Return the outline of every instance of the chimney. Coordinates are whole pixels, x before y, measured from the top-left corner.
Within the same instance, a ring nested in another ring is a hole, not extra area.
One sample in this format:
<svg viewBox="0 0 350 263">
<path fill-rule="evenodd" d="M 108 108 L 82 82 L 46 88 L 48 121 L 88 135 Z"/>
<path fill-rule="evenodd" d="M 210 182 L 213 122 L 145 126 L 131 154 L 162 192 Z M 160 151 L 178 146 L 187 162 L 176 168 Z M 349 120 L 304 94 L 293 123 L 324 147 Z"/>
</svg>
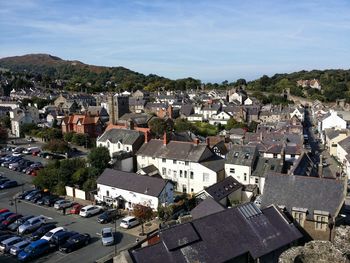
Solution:
<svg viewBox="0 0 350 263">
<path fill-rule="evenodd" d="M 163 145 L 167 145 L 168 141 L 168 136 L 166 132 L 164 132 L 163 139 Z"/>
<path fill-rule="evenodd" d="M 210 146 L 210 138 L 208 137 L 206 137 L 206 145 L 209 146 Z"/>
<path fill-rule="evenodd" d="M 318 175 L 321 179 L 323 176 L 323 163 L 322 165 L 323 161 L 323 157 L 321 154 L 319 158 L 320 160 L 318 166 Z"/>
<path fill-rule="evenodd" d="M 199 144 L 199 139 L 197 138 L 194 139 L 194 144 L 197 145 Z"/>
<path fill-rule="evenodd" d="M 145 141 L 143 142 L 148 143 L 150 140 L 150 134 L 147 130 L 144 134 L 145 138 Z"/>
<path fill-rule="evenodd" d="M 134 130 L 134 123 L 131 119 L 130 121 L 129 119 L 128 124 L 130 130 Z"/>
<path fill-rule="evenodd" d="M 260 140 L 262 143 L 263 139 L 263 134 L 261 130 L 260 135 Z"/>
<path fill-rule="evenodd" d="M 173 108 L 174 107 L 170 106 L 168 108 L 168 116 L 171 120 L 173 117 Z"/>
<path fill-rule="evenodd" d="M 100 112 L 98 110 L 97 112 L 97 116 L 100 116 Z"/>
</svg>

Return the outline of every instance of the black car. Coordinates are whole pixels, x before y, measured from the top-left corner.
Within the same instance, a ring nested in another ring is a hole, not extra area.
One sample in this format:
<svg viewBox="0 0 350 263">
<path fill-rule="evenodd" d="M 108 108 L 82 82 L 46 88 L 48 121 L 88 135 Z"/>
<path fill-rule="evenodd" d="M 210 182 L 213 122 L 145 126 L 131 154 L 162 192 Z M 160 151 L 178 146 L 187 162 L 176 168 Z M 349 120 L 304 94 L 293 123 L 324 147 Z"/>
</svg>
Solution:
<svg viewBox="0 0 350 263">
<path fill-rule="evenodd" d="M 29 200 L 33 203 L 35 203 L 40 199 L 41 199 L 48 194 L 44 192 L 41 192 L 39 193 Z"/>
<path fill-rule="evenodd" d="M 79 233 L 75 232 L 65 231 L 60 231 L 56 233 L 52 236 L 52 237 L 50 241 L 51 245 L 51 246 L 59 248 L 62 245 L 70 238 L 75 235 Z"/>
<path fill-rule="evenodd" d="M 43 225 L 38 229 L 34 232 L 32 233 L 31 238 L 30 236 L 31 241 L 35 241 L 39 239 L 43 236 L 48 232 L 53 229 L 56 228 L 56 225 L 52 223 L 48 223 Z"/>
<path fill-rule="evenodd" d="M 12 231 L 16 231 L 18 227 L 28 220 L 34 217 L 33 215 L 29 215 L 18 219 L 13 223 L 8 226 L 8 230 Z"/>
<path fill-rule="evenodd" d="M 17 198 L 22 199 L 22 200 L 26 198 L 25 197 L 34 191 L 36 191 L 36 189 L 31 189 L 26 191 L 25 191 L 17 196 Z"/>
<path fill-rule="evenodd" d="M 49 195 L 45 197 L 44 198 L 44 205 L 49 206 L 53 206 L 56 201 L 61 199 L 60 197 L 53 195 Z"/>
<path fill-rule="evenodd" d="M 104 212 L 100 215 L 99 215 L 97 220 L 98 220 L 99 223 L 107 223 L 112 221 L 120 217 L 120 214 L 119 214 L 117 209 L 112 209 Z"/>
<path fill-rule="evenodd" d="M 71 252 L 87 245 L 90 243 L 90 239 L 91 239 L 90 235 L 85 233 L 86 234 L 77 234 L 71 237 L 61 246 L 59 250 L 66 253 L 70 253 Z"/>
</svg>

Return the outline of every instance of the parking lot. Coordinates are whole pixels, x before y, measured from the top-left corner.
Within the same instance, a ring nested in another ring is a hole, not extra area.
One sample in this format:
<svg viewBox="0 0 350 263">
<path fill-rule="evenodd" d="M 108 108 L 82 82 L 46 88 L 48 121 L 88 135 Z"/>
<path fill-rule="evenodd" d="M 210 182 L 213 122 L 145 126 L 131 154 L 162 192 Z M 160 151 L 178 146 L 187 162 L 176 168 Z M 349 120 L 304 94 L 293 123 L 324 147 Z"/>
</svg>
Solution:
<svg viewBox="0 0 350 263">
<path fill-rule="evenodd" d="M 68 254 L 62 252 L 56 251 L 46 255 L 32 262 L 93 262 L 109 254 L 114 252 L 114 246 L 110 246 L 108 247 L 102 246 L 100 239 L 100 232 L 103 227 L 109 226 L 114 228 L 114 224 L 110 223 L 102 225 L 97 222 L 97 215 L 90 218 L 83 218 L 78 215 L 65 215 L 51 207 L 41 206 L 22 200 L 17 205 L 17 212 L 23 215 L 42 215 L 46 217 L 48 222 L 55 222 L 57 226 L 62 226 L 66 228 L 70 231 L 75 231 L 81 233 L 87 233 L 91 235 L 91 241 L 89 245 Z M 15 206 L 10 204 L 10 200 L 18 193 L 32 188 L 31 182 L 33 177 L 25 174 L 13 171 L 3 167 L 0 167 L 0 172 L 4 173 L 7 178 L 15 180 L 20 184 L 18 187 L 0 190 L 0 208 L 7 208 L 14 212 L 15 210 Z M 116 223 L 117 227 L 116 239 L 117 249 L 123 248 L 135 242 L 137 237 L 127 233 L 131 230 L 120 229 L 119 225 L 121 220 L 120 218 Z M 18 262 L 16 258 L 6 254 L 4 255 L 0 255 L 0 262 Z M 36 157 L 28 156 L 28 159 L 45 162 L 46 161 Z"/>
</svg>

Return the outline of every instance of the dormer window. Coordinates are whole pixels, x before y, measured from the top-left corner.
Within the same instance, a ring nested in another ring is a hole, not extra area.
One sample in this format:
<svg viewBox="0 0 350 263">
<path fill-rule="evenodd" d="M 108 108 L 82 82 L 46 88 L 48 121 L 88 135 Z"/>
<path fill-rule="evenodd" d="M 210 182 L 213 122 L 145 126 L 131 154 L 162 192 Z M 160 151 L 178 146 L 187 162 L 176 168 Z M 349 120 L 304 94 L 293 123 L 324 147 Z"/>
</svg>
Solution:
<svg viewBox="0 0 350 263">
<path fill-rule="evenodd" d="M 238 158 L 239 152 L 235 152 L 234 154 L 234 158 Z"/>
<path fill-rule="evenodd" d="M 244 158 L 247 159 L 251 156 L 250 155 L 249 153 L 246 153 Z"/>
<path fill-rule="evenodd" d="M 304 222 L 306 219 L 307 209 L 305 208 L 299 208 L 293 207 L 292 210 L 292 215 L 295 220 L 299 225 L 303 227 L 304 226 Z"/>
</svg>

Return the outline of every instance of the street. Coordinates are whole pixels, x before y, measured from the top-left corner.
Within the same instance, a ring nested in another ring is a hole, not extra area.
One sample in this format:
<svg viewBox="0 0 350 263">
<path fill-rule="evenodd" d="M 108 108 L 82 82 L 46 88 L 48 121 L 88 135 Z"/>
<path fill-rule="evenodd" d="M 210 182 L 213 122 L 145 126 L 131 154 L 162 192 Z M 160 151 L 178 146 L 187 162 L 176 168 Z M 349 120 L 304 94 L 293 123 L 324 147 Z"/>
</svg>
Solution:
<svg viewBox="0 0 350 263">
<path fill-rule="evenodd" d="M 17 205 L 18 214 L 27 215 L 42 215 L 47 217 L 49 222 L 55 222 L 59 226 L 64 226 L 69 230 L 81 233 L 87 233 L 91 235 L 91 242 L 89 245 L 71 253 L 67 254 L 57 251 L 44 256 L 33 262 L 60 262 L 64 263 L 83 262 L 93 262 L 113 252 L 114 250 L 114 246 L 106 247 L 101 244 L 99 233 L 103 227 L 114 227 L 113 223 L 101 225 L 97 221 L 97 215 L 90 218 L 83 218 L 78 215 L 65 215 L 51 207 L 41 206 L 21 200 Z M 31 189 L 31 176 L 16 172 L 0 167 L 0 172 L 3 172 L 7 177 L 18 181 L 21 185 L 15 188 L 0 190 L 0 208 L 7 208 L 15 212 L 15 207 L 10 205 L 10 201 L 14 195 L 23 190 Z M 136 241 L 136 237 L 126 233 L 128 230 L 119 229 L 119 226 L 121 219 L 116 222 L 117 228 L 117 232 L 116 236 L 117 240 L 117 248 L 122 248 Z M 0 255 L 0 262 L 4 263 L 7 262 L 18 262 L 17 259 L 9 255 Z"/>
</svg>

